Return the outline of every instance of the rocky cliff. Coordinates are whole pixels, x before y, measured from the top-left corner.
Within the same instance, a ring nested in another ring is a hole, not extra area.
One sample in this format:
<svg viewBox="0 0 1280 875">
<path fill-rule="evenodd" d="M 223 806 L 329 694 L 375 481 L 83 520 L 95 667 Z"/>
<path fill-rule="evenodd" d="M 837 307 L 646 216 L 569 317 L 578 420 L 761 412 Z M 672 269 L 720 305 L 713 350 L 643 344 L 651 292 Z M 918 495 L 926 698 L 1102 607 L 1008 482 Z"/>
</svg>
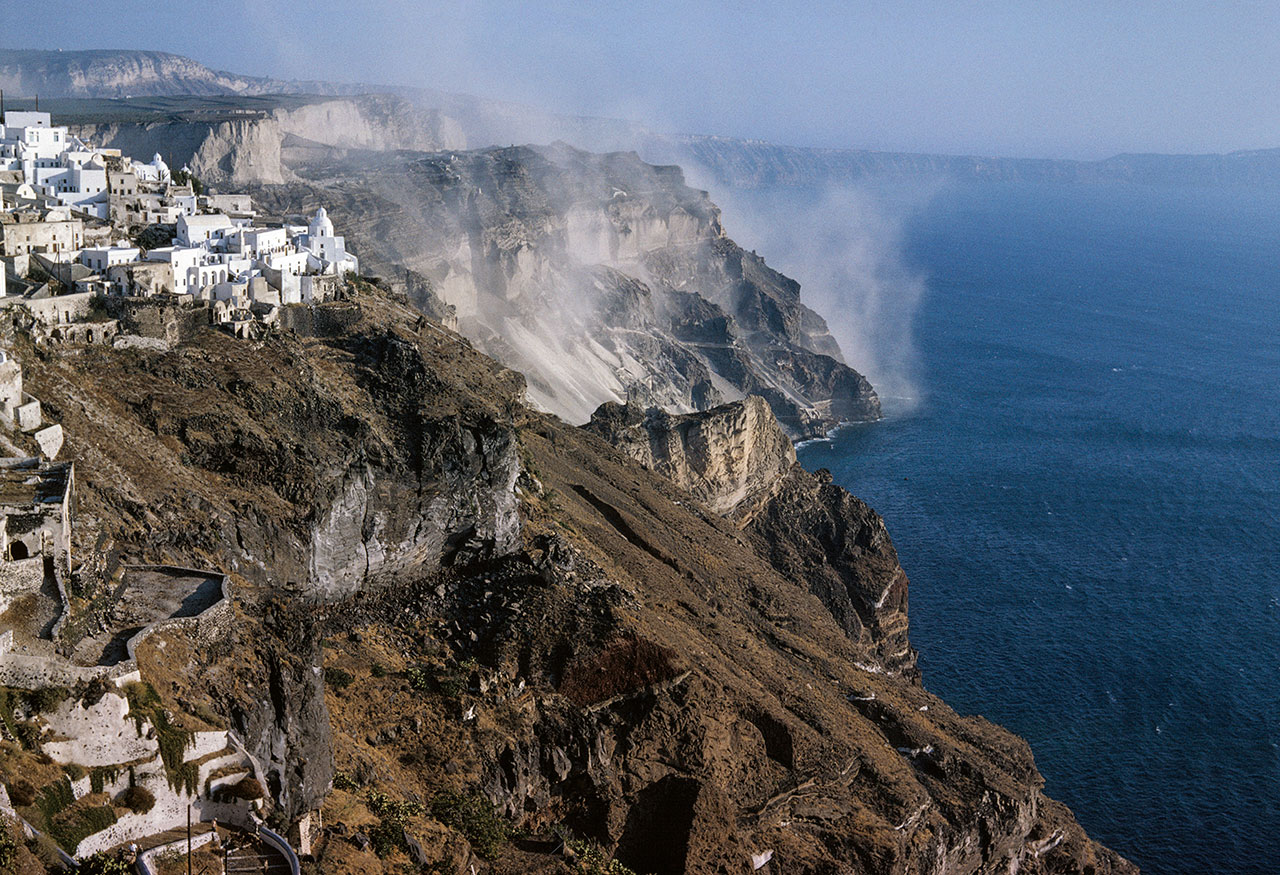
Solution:
<svg viewBox="0 0 1280 875">
<path fill-rule="evenodd" d="M 232 187 L 263 183 L 279 184 L 296 178 L 286 158 L 333 159 L 354 150 L 432 150 L 458 147 L 464 140 L 455 123 L 438 113 L 418 109 L 401 99 L 381 94 L 328 98 L 306 97 L 240 98 L 233 105 L 218 101 L 130 102 L 130 112 L 97 110 L 74 116 L 73 133 L 90 142 L 147 160 L 157 152 L 176 165 L 188 164 L 208 184 Z"/>
<path fill-rule="evenodd" d="M 248 580 L 327 599 L 356 591 L 381 579 L 470 557 L 502 555 L 518 543 L 517 507 L 512 488 L 518 473 L 514 434 L 500 411 L 522 395 L 523 380 L 430 327 L 418 333 L 372 327 L 383 318 L 356 305 L 335 304 L 318 312 L 330 331 L 322 339 L 288 334 L 283 342 L 254 347 L 208 329 L 166 353 L 93 349 L 70 359 L 52 358 L 34 368 L 29 382 L 49 394 L 46 404 L 73 438 L 65 448 L 79 461 L 80 517 L 112 538 L 119 549 L 138 556 L 183 553 L 210 558 Z M 433 372 L 430 356 L 444 356 L 471 384 L 442 384 Z"/>
<path fill-rule="evenodd" d="M 653 407 L 644 411 L 636 405 L 603 404 L 593 415 L 587 427 L 643 466 L 666 477 L 716 513 L 748 521 L 776 492 L 797 460 L 794 448 L 764 400 L 752 395 L 742 401 L 726 404 L 701 414 L 674 415 Z"/>
<path fill-rule="evenodd" d="M 0 49 L 0 86 L 10 95 L 42 95 L 46 97 L 119 97 L 164 94 L 191 94 L 196 95 L 242 93 L 251 88 L 255 78 L 211 70 L 193 59 L 165 52 L 130 50 L 90 50 L 73 52 L 13 49 Z"/>
<path fill-rule="evenodd" d="M 585 422 L 602 402 L 628 400 L 681 412 L 701 410 L 751 394 L 764 396 L 791 435 L 812 437 L 839 422 L 877 419 L 880 403 L 866 380 L 844 362 L 824 320 L 801 302 L 800 286 L 730 240 L 707 193 L 686 186 L 680 168 L 649 165 L 632 153 L 597 155 L 558 144 L 544 148 L 520 147 L 422 155 L 364 155 L 358 160 L 309 160 L 296 167 L 307 183 L 256 189 L 259 204 L 279 214 L 304 213 L 321 203 L 357 244 L 365 267 L 404 283 L 416 302 L 430 313 L 452 308 L 459 330 L 489 354 L 529 377 L 529 397 L 539 406 L 574 422 Z"/>
<path fill-rule="evenodd" d="M 121 559 L 202 560 L 235 570 L 238 606 L 231 638 L 200 648 L 175 633 L 139 655 L 140 668 L 171 708 L 230 724 L 268 766 L 272 816 L 281 824 L 316 804 L 325 807 L 314 866 L 325 873 L 376 873 L 434 866 L 445 871 L 581 873 L 597 853 L 646 873 L 777 872 L 1130 873 L 1128 863 L 1088 840 L 1066 810 L 1045 798 L 1026 743 L 979 718 L 959 716 L 920 686 L 902 652 L 906 583 L 879 518 L 824 478 L 795 469 L 765 406 L 755 401 L 655 430 L 654 457 L 686 458 L 672 468 L 720 495 L 765 503 L 746 524 L 719 514 L 594 433 L 520 405 L 521 380 L 395 299 L 367 287 L 352 303 L 322 307 L 299 327 L 251 344 L 205 329 L 170 350 L 37 351 L 14 339 L 33 388 L 67 430 L 81 490 L 76 551 L 104 547 Z"/>
<path fill-rule="evenodd" d="M 873 670 L 916 678 L 916 656 L 908 641 L 907 581 L 882 519 L 865 504 L 833 484 L 829 472 L 810 473 L 798 464 L 792 445 L 761 398 L 751 397 L 700 413 L 676 416 L 654 409 L 643 411 L 634 405 L 603 404 L 586 427 L 626 455 L 675 483 L 715 513 L 729 518 L 751 535 L 757 552 L 790 580 L 805 581 L 842 629 L 872 655 L 866 665 Z"/>
</svg>

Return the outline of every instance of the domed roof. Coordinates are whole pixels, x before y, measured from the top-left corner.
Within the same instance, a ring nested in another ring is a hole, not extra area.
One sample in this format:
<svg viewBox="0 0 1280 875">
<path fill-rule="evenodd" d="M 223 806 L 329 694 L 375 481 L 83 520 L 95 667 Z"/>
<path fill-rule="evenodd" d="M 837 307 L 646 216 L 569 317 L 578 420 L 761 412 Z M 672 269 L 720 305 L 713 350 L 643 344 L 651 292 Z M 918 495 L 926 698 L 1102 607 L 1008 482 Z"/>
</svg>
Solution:
<svg viewBox="0 0 1280 875">
<path fill-rule="evenodd" d="M 315 237 L 319 236 L 330 237 L 334 235 L 334 227 L 332 222 L 328 217 L 325 209 L 322 205 L 314 215 L 309 226 L 309 235 Z"/>
</svg>

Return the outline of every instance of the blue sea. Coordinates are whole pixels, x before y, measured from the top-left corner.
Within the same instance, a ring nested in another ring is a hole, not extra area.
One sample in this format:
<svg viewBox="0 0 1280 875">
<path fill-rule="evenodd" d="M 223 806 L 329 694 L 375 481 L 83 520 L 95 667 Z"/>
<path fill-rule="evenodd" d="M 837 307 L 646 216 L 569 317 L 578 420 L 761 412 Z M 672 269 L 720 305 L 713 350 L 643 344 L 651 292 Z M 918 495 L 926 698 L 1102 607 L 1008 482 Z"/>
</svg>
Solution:
<svg viewBox="0 0 1280 875">
<path fill-rule="evenodd" d="M 1154 873 L 1280 873 L 1280 194 L 1198 189 L 973 183 L 945 186 L 904 221 L 899 234 L 903 260 L 925 282 L 913 329 L 917 363 L 912 398 L 887 398 L 884 422 L 845 430 L 801 450 L 808 468 L 823 467 L 884 515 L 910 580 L 911 639 L 920 652 L 925 684 L 961 712 L 981 714 L 1029 739 L 1051 795 L 1068 804 L 1091 834 Z"/>
</svg>

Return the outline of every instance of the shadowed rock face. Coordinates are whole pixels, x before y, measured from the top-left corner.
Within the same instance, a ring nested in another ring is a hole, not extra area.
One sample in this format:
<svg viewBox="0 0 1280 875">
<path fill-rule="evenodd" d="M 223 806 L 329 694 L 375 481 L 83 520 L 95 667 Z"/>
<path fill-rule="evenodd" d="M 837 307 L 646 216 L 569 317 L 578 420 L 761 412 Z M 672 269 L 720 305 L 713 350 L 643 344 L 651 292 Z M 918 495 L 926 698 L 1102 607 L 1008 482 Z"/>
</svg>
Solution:
<svg viewBox="0 0 1280 875">
<path fill-rule="evenodd" d="M 812 475 L 797 464 L 782 479 L 771 498 L 746 526 L 758 551 L 789 579 L 804 581 L 848 635 L 869 648 L 873 664 L 892 674 L 917 679 L 916 653 L 908 641 L 908 582 L 881 516 L 866 504 L 832 482 L 830 473 L 824 470 Z"/>
</svg>

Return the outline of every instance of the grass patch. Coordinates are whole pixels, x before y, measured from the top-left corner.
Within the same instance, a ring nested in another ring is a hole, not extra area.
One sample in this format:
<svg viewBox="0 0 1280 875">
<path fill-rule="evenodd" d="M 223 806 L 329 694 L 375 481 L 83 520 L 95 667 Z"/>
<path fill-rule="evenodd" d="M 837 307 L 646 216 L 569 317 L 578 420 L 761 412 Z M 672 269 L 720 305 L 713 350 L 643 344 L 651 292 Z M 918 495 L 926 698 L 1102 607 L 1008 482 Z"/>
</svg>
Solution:
<svg viewBox="0 0 1280 875">
<path fill-rule="evenodd" d="M 198 765 L 184 762 L 185 751 L 194 743 L 194 732 L 174 725 L 159 696 L 149 683 L 135 683 L 128 686 L 125 692 L 137 730 L 141 735 L 144 722 L 150 722 L 156 732 L 162 761 L 165 767 L 167 781 L 175 792 L 185 791 L 189 795 L 196 794 L 198 783 Z"/>
<path fill-rule="evenodd" d="M 324 679 L 326 685 L 338 691 L 345 690 L 354 680 L 353 674 L 341 668 L 335 667 L 329 667 L 324 669 Z"/>
<path fill-rule="evenodd" d="M 486 858 L 493 858 L 502 844 L 507 841 L 510 834 L 510 825 L 486 797 L 478 792 L 463 794 L 448 790 L 441 790 L 433 797 L 429 809 L 432 816 L 441 823 L 457 830 L 465 836 L 477 853 Z"/>
</svg>

